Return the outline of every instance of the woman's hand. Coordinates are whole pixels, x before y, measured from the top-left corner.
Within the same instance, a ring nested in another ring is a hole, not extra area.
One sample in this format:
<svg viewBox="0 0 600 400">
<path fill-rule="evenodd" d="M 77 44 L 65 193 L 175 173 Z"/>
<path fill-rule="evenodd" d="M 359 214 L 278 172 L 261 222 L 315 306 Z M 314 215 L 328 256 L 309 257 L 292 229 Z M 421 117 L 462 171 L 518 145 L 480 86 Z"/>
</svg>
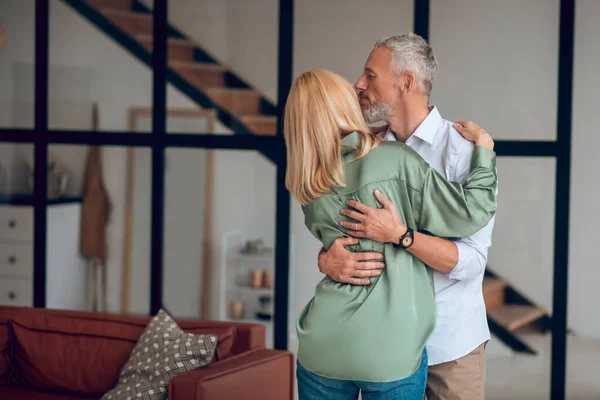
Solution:
<svg viewBox="0 0 600 400">
<path fill-rule="evenodd" d="M 477 124 L 471 121 L 456 121 L 453 126 L 464 138 L 472 142 L 477 146 L 481 146 L 493 150 L 494 148 L 494 142 L 491 136 L 482 128 Z"/>
</svg>

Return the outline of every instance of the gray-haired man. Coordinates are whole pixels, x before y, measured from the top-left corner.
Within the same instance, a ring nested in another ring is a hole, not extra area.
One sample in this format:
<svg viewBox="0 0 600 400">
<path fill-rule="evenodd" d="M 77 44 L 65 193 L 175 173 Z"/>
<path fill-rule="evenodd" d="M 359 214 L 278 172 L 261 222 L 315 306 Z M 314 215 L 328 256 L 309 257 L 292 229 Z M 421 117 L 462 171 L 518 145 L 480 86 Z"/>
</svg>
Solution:
<svg viewBox="0 0 600 400">
<path fill-rule="evenodd" d="M 427 344 L 429 359 L 429 374 L 426 391 L 428 400 L 447 399 L 483 399 L 485 376 L 485 344 L 490 338 L 482 292 L 482 283 L 494 222 L 493 218 L 486 227 L 471 237 L 453 240 L 434 237 L 415 231 L 412 245 L 406 250 L 433 269 L 438 319 L 436 327 Z M 402 141 L 414 149 L 439 172 L 451 181 L 464 182 L 469 172 L 471 156 L 474 146 L 461 135 L 480 128 L 471 122 L 452 123 L 442 118 L 437 108 L 428 104 L 429 97 L 438 69 L 438 65 L 432 48 L 420 36 L 410 33 L 383 39 L 377 42 L 365 65 L 363 73 L 355 84 L 366 120 L 370 123 L 386 120 L 388 128 L 378 134 L 384 139 Z M 383 208 L 374 209 L 352 201 L 341 212 L 355 222 L 340 221 L 352 238 L 337 239 L 327 252 L 323 251 L 319 254 L 319 269 L 336 281 L 354 284 L 369 284 L 368 277 L 379 275 L 384 265 L 379 254 L 373 253 L 368 256 L 374 261 L 362 262 L 366 255 L 349 252 L 345 247 L 356 243 L 356 237 L 367 237 L 373 240 L 398 243 L 406 229 L 394 207 L 383 195 L 375 193 Z"/>
</svg>

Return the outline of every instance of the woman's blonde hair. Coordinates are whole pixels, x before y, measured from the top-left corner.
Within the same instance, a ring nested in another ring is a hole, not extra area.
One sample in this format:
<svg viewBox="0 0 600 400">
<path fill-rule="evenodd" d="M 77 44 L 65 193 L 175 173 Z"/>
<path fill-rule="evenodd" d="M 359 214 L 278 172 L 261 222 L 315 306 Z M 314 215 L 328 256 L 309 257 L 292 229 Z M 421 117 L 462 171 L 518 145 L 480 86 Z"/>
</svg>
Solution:
<svg viewBox="0 0 600 400">
<path fill-rule="evenodd" d="M 371 133 L 362 115 L 356 92 L 349 82 L 337 74 L 326 70 L 310 70 L 305 72 L 293 82 L 285 108 L 284 133 L 287 150 L 287 162 L 286 187 L 303 205 L 329 192 L 332 186 L 345 187 L 342 158 L 342 138 L 353 132 L 358 132 L 360 139 L 360 146 L 355 160 L 362 158 L 381 143 L 380 139 Z"/>
</svg>

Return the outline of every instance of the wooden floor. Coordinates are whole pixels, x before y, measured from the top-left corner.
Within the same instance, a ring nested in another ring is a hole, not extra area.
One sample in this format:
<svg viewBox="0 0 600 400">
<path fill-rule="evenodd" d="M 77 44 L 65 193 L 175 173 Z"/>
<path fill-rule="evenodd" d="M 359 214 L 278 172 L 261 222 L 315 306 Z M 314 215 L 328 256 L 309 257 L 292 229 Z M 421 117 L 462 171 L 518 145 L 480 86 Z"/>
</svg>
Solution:
<svg viewBox="0 0 600 400">
<path fill-rule="evenodd" d="M 531 334 L 522 336 L 539 354 L 534 356 L 513 353 L 502 345 L 493 339 L 488 345 L 487 352 L 487 376 L 485 396 L 485 400 L 549 400 L 550 381 L 551 338 L 549 334 Z M 568 341 L 567 366 L 567 400 L 600 400 L 600 380 L 598 376 L 600 357 L 600 339 L 594 339 L 569 336 Z"/>
<path fill-rule="evenodd" d="M 551 338 L 549 334 L 541 334 L 535 333 L 521 335 L 538 352 L 538 356 L 533 356 L 515 353 L 493 337 L 486 348 L 487 360 L 487 374 L 485 396 L 485 400 L 549 400 L 550 378 Z M 600 359 L 600 339 L 594 339 L 569 336 L 568 341 L 567 400 L 600 400 L 600 379 L 598 375 Z M 295 340 L 290 340 L 290 350 L 297 352 L 297 344 Z"/>
</svg>

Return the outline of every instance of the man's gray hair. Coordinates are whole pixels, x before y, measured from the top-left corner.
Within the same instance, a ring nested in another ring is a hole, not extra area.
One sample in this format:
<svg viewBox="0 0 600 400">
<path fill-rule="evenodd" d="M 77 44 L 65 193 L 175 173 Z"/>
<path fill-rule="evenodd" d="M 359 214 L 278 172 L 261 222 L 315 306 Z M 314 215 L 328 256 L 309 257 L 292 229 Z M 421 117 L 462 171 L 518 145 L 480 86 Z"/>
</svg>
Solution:
<svg viewBox="0 0 600 400">
<path fill-rule="evenodd" d="M 419 90 L 428 98 L 432 89 L 432 85 L 436 77 L 438 70 L 438 64 L 432 47 L 419 35 L 412 33 L 406 33 L 399 35 L 383 38 L 376 42 L 375 48 L 382 47 L 388 47 L 391 51 L 391 64 L 390 66 L 392 74 L 397 75 L 403 72 L 412 72 L 417 76 Z"/>
</svg>

